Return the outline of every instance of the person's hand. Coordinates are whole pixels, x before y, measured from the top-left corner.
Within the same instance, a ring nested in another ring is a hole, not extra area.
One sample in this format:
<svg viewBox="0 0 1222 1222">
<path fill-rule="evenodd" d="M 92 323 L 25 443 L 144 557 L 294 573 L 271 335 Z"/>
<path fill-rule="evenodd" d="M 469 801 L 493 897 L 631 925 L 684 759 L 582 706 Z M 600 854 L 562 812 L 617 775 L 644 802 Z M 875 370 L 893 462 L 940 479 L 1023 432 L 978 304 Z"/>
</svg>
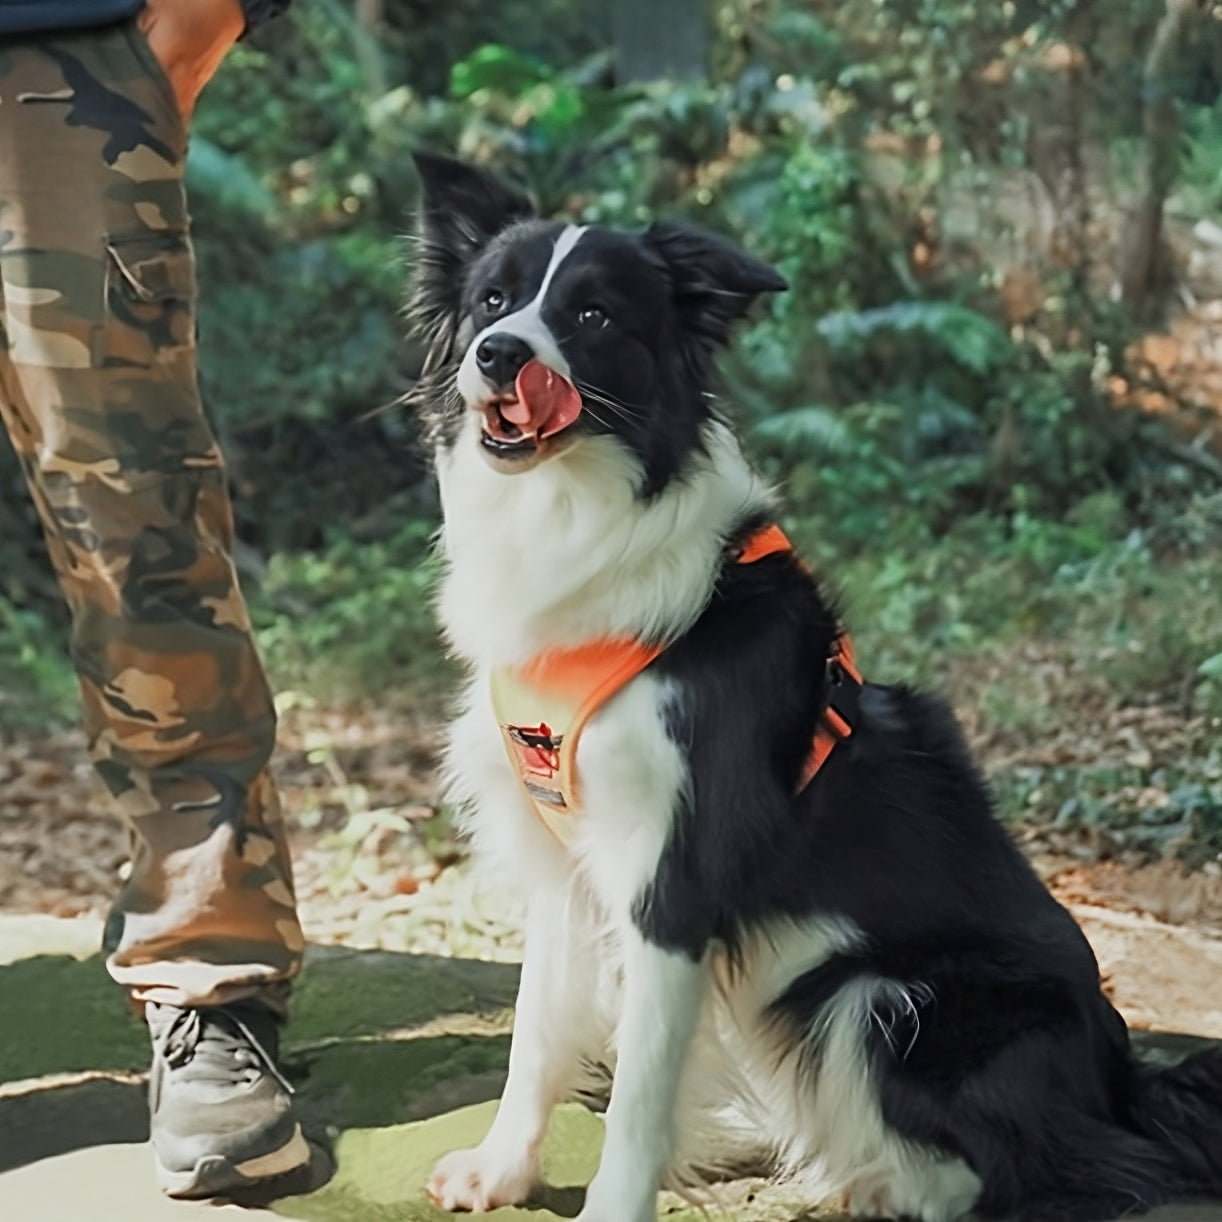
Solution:
<svg viewBox="0 0 1222 1222">
<path fill-rule="evenodd" d="M 138 23 L 173 87 L 183 120 L 189 119 L 202 89 L 218 68 L 225 55 L 245 30 L 245 17 L 239 0 L 147 0 L 146 7 L 139 13 Z"/>
</svg>

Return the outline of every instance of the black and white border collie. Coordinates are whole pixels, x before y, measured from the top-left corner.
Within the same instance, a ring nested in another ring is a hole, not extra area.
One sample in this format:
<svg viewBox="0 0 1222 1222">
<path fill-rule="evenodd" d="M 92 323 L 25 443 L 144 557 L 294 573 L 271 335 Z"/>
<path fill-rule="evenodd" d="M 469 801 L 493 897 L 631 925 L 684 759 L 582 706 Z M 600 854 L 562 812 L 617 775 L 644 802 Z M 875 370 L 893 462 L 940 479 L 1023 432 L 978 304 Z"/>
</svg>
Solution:
<svg viewBox="0 0 1222 1222">
<path fill-rule="evenodd" d="M 733 548 L 777 512 L 711 395 L 714 355 L 756 297 L 785 287 L 776 271 L 720 238 L 672 223 L 633 233 L 538 220 L 518 190 L 457 160 L 420 156 L 424 200 L 412 316 L 429 349 L 421 387 L 443 500 L 441 619 L 452 645 L 471 668 L 464 710 L 452 728 L 447 773 L 479 855 L 527 895 L 526 946 L 506 1089 L 486 1140 L 439 1161 L 428 1190 L 444 1208 L 479 1211 L 526 1199 L 539 1178 L 539 1147 L 552 1106 L 580 1087 L 592 1062 L 615 1067 L 601 1159 L 580 1222 L 652 1222 L 660 1183 L 688 1188 L 717 1169 L 766 1164 L 815 1202 L 834 1197 L 854 1215 L 945 1221 L 968 1213 L 1046 1221 L 1105 1219 L 1183 1194 L 1222 1194 L 1222 1050 L 1208 1050 L 1165 1072 L 1135 1062 L 1124 1023 L 1101 993 L 1096 958 L 1071 916 L 1051 898 L 992 815 L 987 791 L 946 708 L 908 688 L 865 684 L 852 730 L 808 785 L 799 782 L 812 739 L 826 712 L 837 615 L 802 564 L 783 550 L 743 565 Z M 509 761 L 488 691 L 492 674 L 552 649 L 623 636 L 665 649 L 591 718 L 576 753 L 583 805 L 563 843 L 536 816 Z M 541 406 L 521 402 L 521 370 L 535 360 L 569 390 Z"/>
</svg>

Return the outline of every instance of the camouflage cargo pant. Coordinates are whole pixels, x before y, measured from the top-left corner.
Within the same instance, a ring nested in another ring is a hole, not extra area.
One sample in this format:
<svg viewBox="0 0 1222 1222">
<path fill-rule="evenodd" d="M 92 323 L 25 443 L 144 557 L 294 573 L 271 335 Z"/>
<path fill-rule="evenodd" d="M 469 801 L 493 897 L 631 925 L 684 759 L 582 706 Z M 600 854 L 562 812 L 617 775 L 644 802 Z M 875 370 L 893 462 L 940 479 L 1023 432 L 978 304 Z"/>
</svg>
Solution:
<svg viewBox="0 0 1222 1222">
<path fill-rule="evenodd" d="M 0 410 L 27 476 L 72 618 L 72 655 L 80 680 L 92 756 L 132 833 L 132 865 L 106 929 L 109 972 L 138 999 L 197 1005 L 256 993 L 281 1006 L 303 949 L 277 796 L 268 772 L 276 718 L 230 558 L 232 519 L 220 454 L 200 407 L 194 341 L 194 267 L 182 181 L 186 137 L 169 85 L 134 22 L 87 32 L 6 40 L 0 47 Z"/>
</svg>

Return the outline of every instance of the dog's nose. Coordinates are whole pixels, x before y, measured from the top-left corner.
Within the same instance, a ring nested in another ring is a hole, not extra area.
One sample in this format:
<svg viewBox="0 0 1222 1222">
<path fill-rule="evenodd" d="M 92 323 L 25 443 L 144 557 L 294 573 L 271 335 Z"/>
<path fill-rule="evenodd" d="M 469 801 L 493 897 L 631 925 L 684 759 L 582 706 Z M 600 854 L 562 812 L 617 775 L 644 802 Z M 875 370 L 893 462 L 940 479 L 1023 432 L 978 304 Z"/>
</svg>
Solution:
<svg viewBox="0 0 1222 1222">
<path fill-rule="evenodd" d="M 511 385 L 522 367 L 534 357 L 534 352 L 526 342 L 507 332 L 494 332 L 479 343 L 475 354 L 479 369 L 498 390 Z"/>
</svg>

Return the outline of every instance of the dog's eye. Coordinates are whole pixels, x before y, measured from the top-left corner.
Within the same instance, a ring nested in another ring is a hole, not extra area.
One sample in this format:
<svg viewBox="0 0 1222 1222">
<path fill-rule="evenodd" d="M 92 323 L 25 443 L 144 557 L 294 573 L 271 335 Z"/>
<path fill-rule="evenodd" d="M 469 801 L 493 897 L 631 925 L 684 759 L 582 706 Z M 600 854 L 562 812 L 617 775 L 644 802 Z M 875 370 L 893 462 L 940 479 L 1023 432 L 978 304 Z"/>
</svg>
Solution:
<svg viewBox="0 0 1222 1222">
<path fill-rule="evenodd" d="M 589 305 L 578 311 L 577 320 L 579 325 L 601 327 L 606 325 L 609 320 L 606 313 L 599 305 Z"/>
<path fill-rule="evenodd" d="M 488 313 L 494 314 L 500 312 L 504 307 L 506 303 L 506 298 L 504 293 L 497 289 L 490 289 L 484 294 L 481 304 Z"/>
</svg>

